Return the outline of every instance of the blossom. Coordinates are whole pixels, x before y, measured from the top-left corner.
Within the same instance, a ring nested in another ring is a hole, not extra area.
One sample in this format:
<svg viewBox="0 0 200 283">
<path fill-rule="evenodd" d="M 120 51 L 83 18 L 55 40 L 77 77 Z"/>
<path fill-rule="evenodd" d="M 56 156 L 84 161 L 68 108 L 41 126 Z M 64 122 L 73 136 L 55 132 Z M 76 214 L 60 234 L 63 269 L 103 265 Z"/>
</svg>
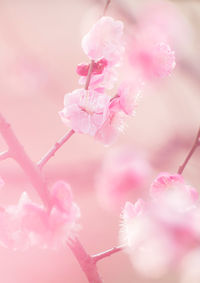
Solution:
<svg viewBox="0 0 200 283">
<path fill-rule="evenodd" d="M 110 17 L 102 17 L 93 27 L 83 38 L 82 42 L 82 46 L 84 51 L 89 58 L 93 60 L 93 66 L 91 74 L 90 86 L 88 87 L 94 89 L 99 87 L 108 89 L 112 89 L 117 79 L 117 74 L 115 68 L 121 63 L 122 56 L 124 49 L 122 37 L 123 35 L 123 22 L 117 21 Z M 89 69 L 89 64 L 82 64 L 77 66 L 77 73 L 81 76 L 78 82 L 82 85 L 86 84 L 87 77 L 86 79 Z"/>
<path fill-rule="evenodd" d="M 125 91 L 120 93 L 112 98 L 111 96 L 106 94 L 103 88 L 99 87 L 100 88 L 86 90 L 84 89 L 77 89 L 70 93 L 65 95 L 64 102 L 64 109 L 59 112 L 61 118 L 64 123 L 72 128 L 76 132 L 86 134 L 93 136 L 98 140 L 105 144 L 109 144 L 113 142 L 117 136 L 119 132 L 123 130 L 124 119 L 131 111 L 127 108 L 128 107 L 125 96 L 129 96 L 131 94 Z"/>
<path fill-rule="evenodd" d="M 123 22 L 114 20 L 112 17 L 103 16 L 105 17 L 100 18 L 88 33 L 83 37 L 82 42 L 82 47 L 87 56 L 91 59 L 97 61 L 103 58 L 112 63 L 112 64 L 116 64 L 120 60 L 121 54 L 124 49 L 122 42 L 123 28 Z"/>
<path fill-rule="evenodd" d="M 180 266 L 182 260 L 196 247 L 198 247 L 200 239 L 200 226 L 199 222 L 200 216 L 200 209 L 197 197 L 193 198 L 182 176 L 177 174 L 172 175 L 168 173 L 162 173 L 156 178 L 151 187 L 150 191 L 152 198 L 144 204 L 141 200 L 135 204 L 127 203 L 124 208 L 122 214 L 122 227 L 120 233 L 120 239 L 122 243 L 128 245 L 126 250 L 130 257 L 134 268 L 139 271 L 142 275 L 150 277 L 160 277 L 167 273 L 170 269 Z M 194 192 L 194 188 L 191 190 Z"/>
<path fill-rule="evenodd" d="M 59 113 L 64 123 L 70 126 L 75 132 L 82 133 L 94 136 L 104 123 L 108 115 L 108 110 L 110 98 L 109 95 L 103 94 L 98 92 L 94 90 L 77 89 L 70 93 L 65 95 L 64 102 L 64 109 Z"/>
<path fill-rule="evenodd" d="M 140 93 L 141 87 L 139 83 L 133 82 L 124 81 L 120 86 L 118 90 L 116 95 L 110 99 L 108 110 L 108 115 L 103 125 L 98 131 L 95 136 L 98 140 L 102 141 L 106 144 L 110 144 L 111 143 L 115 140 L 119 133 L 123 131 L 124 128 L 125 118 L 133 114 L 137 106 Z"/>
<path fill-rule="evenodd" d="M 138 199 L 134 205 L 130 202 L 128 200 L 125 204 L 123 211 L 123 217 L 127 222 L 130 218 L 131 219 L 136 216 L 141 214 L 145 208 L 145 203 L 142 199 Z"/>
<path fill-rule="evenodd" d="M 180 56 L 180 52 L 183 53 L 186 46 L 187 48 L 193 39 L 192 36 L 192 30 L 190 25 L 183 13 L 181 13 L 177 6 L 172 3 L 165 1 L 161 1 L 155 0 L 157 1 L 149 1 L 144 5 L 142 10 L 138 14 L 138 19 L 139 25 L 145 28 L 149 27 L 153 28 L 162 34 L 176 51 L 178 50 L 179 57 Z M 182 36 L 179 35 L 182 34 Z"/>
<path fill-rule="evenodd" d="M 133 37 L 130 41 L 128 49 L 129 59 L 132 67 L 140 69 L 142 75 L 145 79 L 150 80 L 157 78 L 162 78 L 170 75 L 172 71 L 175 67 L 175 58 L 174 51 L 172 51 L 168 43 L 160 34 L 157 30 L 152 30 L 149 28 L 139 28 L 137 36 Z"/>
<path fill-rule="evenodd" d="M 118 106 L 121 111 L 122 111 L 127 115 L 133 115 L 138 105 L 139 98 L 141 97 L 142 82 L 132 81 L 133 82 L 128 81 L 123 81 L 120 85 L 117 94 L 118 102 Z"/>
<path fill-rule="evenodd" d="M 96 187 L 99 200 L 101 204 L 105 207 L 110 209 L 117 208 L 122 205 L 130 198 L 136 200 L 140 196 L 144 195 L 145 191 L 144 188 L 147 181 L 149 177 L 151 168 L 146 159 L 141 156 L 136 152 L 129 148 L 120 148 L 111 151 L 104 159 L 101 170 L 98 173 L 96 180 Z"/>
<path fill-rule="evenodd" d="M 34 203 L 25 192 L 21 196 L 17 205 L 15 206 L 9 206 L 0 210 L 0 242 L 2 246 L 13 249 L 25 249 L 31 246 L 38 246 L 44 248 L 56 249 L 61 247 L 65 244 L 67 239 L 74 236 L 77 231 L 78 231 L 79 227 L 77 223 L 80 217 L 80 211 L 77 205 L 73 201 L 71 191 L 69 185 L 61 181 L 55 183 L 52 189 L 51 196 L 51 208 L 48 212 L 47 208 L 42 205 Z"/>
<path fill-rule="evenodd" d="M 106 145 L 110 145 L 111 144 L 115 141 L 119 134 L 119 133 L 123 131 L 124 125 L 124 119 L 125 117 L 123 113 L 119 112 L 113 111 L 112 107 L 110 104 L 109 110 L 109 114 L 107 118 L 101 128 L 97 131 L 94 138 L 100 141 Z"/>
<path fill-rule="evenodd" d="M 196 201 L 198 198 L 198 193 L 196 189 L 186 184 L 182 175 L 178 174 L 173 174 L 175 175 L 170 174 L 167 172 L 162 172 L 164 173 L 160 173 L 156 179 L 155 179 L 151 185 L 150 189 L 150 193 L 152 197 L 156 197 L 163 192 L 164 192 L 167 190 L 176 190 L 178 189 L 182 191 L 183 190 L 184 190 L 186 194 L 190 195 L 191 199 L 192 200 Z"/>
<path fill-rule="evenodd" d="M 132 263 L 135 269 L 140 272 L 143 276 L 152 277 L 158 277 L 165 273 L 168 266 L 171 260 L 172 253 L 171 252 L 171 242 L 170 240 L 162 230 L 161 232 L 159 225 L 157 225 L 149 215 L 148 206 L 143 200 L 139 199 L 135 204 L 129 203 L 131 202 L 126 203 L 122 213 L 122 217 L 123 221 L 122 226 L 120 233 L 121 241 L 126 247 L 126 251 L 129 255 Z"/>
</svg>

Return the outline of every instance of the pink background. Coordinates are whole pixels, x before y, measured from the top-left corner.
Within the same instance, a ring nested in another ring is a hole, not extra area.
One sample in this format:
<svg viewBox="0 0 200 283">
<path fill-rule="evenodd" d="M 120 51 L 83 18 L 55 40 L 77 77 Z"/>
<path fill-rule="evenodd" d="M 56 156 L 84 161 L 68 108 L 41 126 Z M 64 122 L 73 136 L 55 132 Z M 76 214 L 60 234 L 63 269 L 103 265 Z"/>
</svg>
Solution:
<svg viewBox="0 0 200 283">
<path fill-rule="evenodd" d="M 12 126 L 33 161 L 39 160 L 42 156 L 67 129 L 58 116 L 58 111 L 62 109 L 64 94 L 78 87 L 78 76 L 75 71 L 78 63 L 88 60 L 81 50 L 81 40 L 82 36 L 101 14 L 102 6 L 97 6 L 95 1 L 78 0 L 74 1 L 52 0 L 35 1 L 31 0 L 2 0 L 0 6 L 0 110 Z M 176 172 L 191 145 L 199 125 L 200 111 L 199 84 L 192 72 L 186 72 L 178 62 L 175 72 L 167 79 L 146 89 L 136 116 L 130 119 L 124 133 L 113 146 L 129 145 L 146 153 L 154 169 L 152 180 L 159 171 Z M 97 201 L 94 186 L 94 179 L 103 158 L 110 149 L 86 136 L 75 134 L 47 165 L 44 172 L 50 185 L 56 180 L 61 179 L 65 180 L 71 184 L 75 199 L 82 211 L 82 218 L 81 223 L 83 228 L 80 234 L 80 239 L 90 254 L 101 252 L 118 244 L 119 215 L 115 213 L 104 211 Z M 67 248 L 60 251 L 54 251 L 33 249 L 23 252 L 15 252 L 0 248 L 1 283 L 46 283 L 87 282 L 70 250 Z M 34 200 L 38 198 L 36 194 L 21 170 L 12 160 L 0 162 L 0 173 L 6 184 L 0 195 L 1 204 L 12 204 L 16 203 L 22 191 L 27 190 Z M 104 260 L 99 265 L 100 272 L 106 282 L 114 283 L 151 282 L 140 279 L 134 272 L 127 256 L 123 252 Z M 198 32 L 200 17 L 200 5 L 196 3 L 183 3 L 178 5 L 178 9 L 186 16 L 193 32 L 193 40 L 187 46 L 183 46 L 183 58 L 196 67 L 198 62 L 196 58 L 199 48 L 199 39 Z M 200 163 L 198 150 L 187 168 L 184 175 L 191 185 L 199 187 L 199 173 Z M 132 0 L 121 2 L 134 11 L 138 6 Z M 112 4 L 108 13 L 120 18 Z M 0 136 L 0 151 L 6 150 L 6 146 Z"/>
</svg>

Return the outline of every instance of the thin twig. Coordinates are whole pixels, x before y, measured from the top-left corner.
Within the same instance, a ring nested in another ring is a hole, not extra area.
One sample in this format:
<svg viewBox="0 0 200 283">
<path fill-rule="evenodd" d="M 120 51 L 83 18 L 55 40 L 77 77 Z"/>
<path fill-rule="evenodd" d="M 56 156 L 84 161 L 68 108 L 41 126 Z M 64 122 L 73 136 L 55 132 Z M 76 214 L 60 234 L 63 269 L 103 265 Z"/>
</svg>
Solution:
<svg viewBox="0 0 200 283">
<path fill-rule="evenodd" d="M 5 152 L 0 153 L 0 161 L 2 161 L 11 157 L 9 151 L 5 151 Z"/>
<path fill-rule="evenodd" d="M 70 137 L 74 134 L 74 130 L 71 130 L 68 132 L 57 142 L 55 144 L 41 159 L 37 164 L 38 164 L 39 169 L 43 169 L 42 168 L 49 160 L 51 158 L 54 156 L 58 149 L 60 149 L 61 146 L 70 139 Z"/>
<path fill-rule="evenodd" d="M 101 260 L 114 254 L 121 251 L 126 247 L 124 246 L 118 246 L 103 252 L 92 256 L 93 259 L 95 263 L 96 263 Z"/>
<path fill-rule="evenodd" d="M 191 158 L 193 154 L 197 148 L 199 145 L 200 147 L 200 127 L 197 134 L 197 135 L 195 139 L 195 141 L 191 149 L 186 157 L 184 162 L 183 163 L 179 168 L 178 170 L 178 174 L 182 174 L 186 166 Z"/>
<path fill-rule="evenodd" d="M 106 13 L 111 2 L 111 0 L 107 0 L 103 13 L 103 15 L 104 17 Z"/>
<path fill-rule="evenodd" d="M 6 121 L 2 114 L 0 112 L 0 132 L 5 141 L 8 146 L 8 150 L 10 157 L 12 157 L 20 166 L 29 178 L 31 183 L 37 191 L 43 202 L 49 207 L 50 203 L 49 193 L 48 192 L 46 184 L 39 170 L 26 153 L 24 149 L 18 140 L 10 125 Z"/>
<path fill-rule="evenodd" d="M 89 283 L 103 283 L 103 282 L 98 272 L 96 265 L 96 263 L 91 256 L 87 254 L 87 253 L 80 242 L 77 238 L 69 240 L 71 241 L 68 244 L 69 248 L 71 249 L 73 253 L 80 265 L 87 278 Z"/>
</svg>

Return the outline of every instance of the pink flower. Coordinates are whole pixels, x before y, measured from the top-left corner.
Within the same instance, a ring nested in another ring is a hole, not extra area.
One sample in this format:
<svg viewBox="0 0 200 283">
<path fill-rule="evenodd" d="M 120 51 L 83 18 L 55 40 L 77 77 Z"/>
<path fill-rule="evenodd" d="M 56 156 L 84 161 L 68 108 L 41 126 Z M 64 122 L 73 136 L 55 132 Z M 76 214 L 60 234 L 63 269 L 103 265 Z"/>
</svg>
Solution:
<svg viewBox="0 0 200 283">
<path fill-rule="evenodd" d="M 52 200 L 51 201 L 52 206 L 49 212 L 43 205 L 38 205 L 31 200 L 26 193 L 23 193 L 17 205 L 18 206 L 10 206 L 0 210 L 0 242 L 2 246 L 13 249 L 24 249 L 34 245 L 46 248 L 56 249 L 65 245 L 66 241 L 69 237 L 73 237 L 79 228 L 77 223 L 80 217 L 80 211 L 76 204 L 73 201 L 71 191 L 69 185 L 63 182 L 58 182 L 53 185 L 51 196 Z"/>
<path fill-rule="evenodd" d="M 151 195 L 153 195 L 161 192 L 166 191 L 166 190 L 171 188 L 172 189 L 176 187 L 184 184 L 184 180 L 182 176 L 183 175 L 176 174 L 172 175 L 167 172 L 163 172 L 158 175 L 158 176 L 153 182 L 151 186 L 150 191 Z"/>
<path fill-rule="evenodd" d="M 126 251 L 130 257 L 132 263 L 134 268 L 144 276 L 150 277 L 154 278 L 162 275 L 167 271 L 168 266 L 172 259 L 171 242 L 167 236 L 154 221 L 149 214 L 149 210 L 148 205 L 143 202 L 142 200 L 138 200 L 134 205 L 130 203 L 126 203 L 122 213 L 122 225 L 120 233 L 121 244 L 125 245 L 127 246 Z"/>
<path fill-rule="evenodd" d="M 143 211 L 145 207 L 145 203 L 142 199 L 138 199 L 135 204 L 133 204 L 130 202 L 126 202 L 123 210 L 123 218 L 128 220 L 131 219 L 132 219 L 138 215 L 140 215 Z"/>
<path fill-rule="evenodd" d="M 153 182 L 150 188 L 150 192 L 151 196 L 155 198 L 156 197 L 160 195 L 162 193 L 167 191 L 168 190 L 175 190 L 177 189 L 184 190 L 184 194 L 185 193 L 190 197 L 192 201 L 196 201 L 198 199 L 199 195 L 196 189 L 186 184 L 182 176 L 183 175 L 175 174 L 173 175 L 166 172 L 162 172 L 164 173 L 160 173 L 156 179 Z"/>
<path fill-rule="evenodd" d="M 124 81 L 120 86 L 118 90 L 117 96 L 118 96 L 119 109 L 125 113 L 127 115 L 132 115 L 138 105 L 139 98 L 141 97 L 141 87 L 142 89 L 141 83 L 137 82 Z"/>
<path fill-rule="evenodd" d="M 124 119 L 125 117 L 123 113 L 119 112 L 112 111 L 112 107 L 111 109 L 110 107 L 108 116 L 101 128 L 96 132 L 95 137 L 96 139 L 100 141 L 106 145 L 110 145 L 111 144 L 115 141 L 119 134 L 119 133 L 123 131 L 124 125 Z"/>
<path fill-rule="evenodd" d="M 116 64 L 120 60 L 121 54 L 124 49 L 122 43 L 123 27 L 123 23 L 120 21 L 116 21 L 110 17 L 105 16 L 100 19 L 97 22 L 88 33 L 83 37 L 82 42 L 82 47 L 87 56 L 92 59 L 96 61 L 103 58 L 112 63 L 112 64 Z"/>
<path fill-rule="evenodd" d="M 82 46 L 84 51 L 90 58 L 90 59 L 94 60 L 92 73 L 89 88 L 95 89 L 101 87 L 101 88 L 112 89 L 117 78 L 115 67 L 119 66 L 122 58 L 122 54 L 124 50 L 122 39 L 123 31 L 123 25 L 121 21 L 116 21 L 110 17 L 102 17 L 93 27 L 89 33 L 85 35 L 82 41 Z M 81 76 L 79 82 L 82 86 L 85 84 L 87 79 L 86 77 L 88 73 L 89 69 L 89 64 L 82 64 L 77 66 L 77 73 Z"/>
<path fill-rule="evenodd" d="M 150 169 L 148 162 L 137 153 L 132 150 L 128 148 L 121 148 L 110 152 L 105 158 L 101 169 L 97 177 L 96 184 L 97 191 L 100 203 L 106 207 L 110 209 L 114 208 L 118 208 L 122 205 L 129 199 L 137 200 L 138 197 L 144 195 L 144 188 L 147 181 L 149 177 Z"/>
<path fill-rule="evenodd" d="M 137 36 L 133 38 L 130 42 L 129 47 L 129 57 L 132 67 L 136 68 L 138 67 L 142 74 L 145 79 L 151 80 L 157 78 L 162 78 L 170 75 L 175 66 L 175 56 L 173 52 L 170 47 L 164 39 L 160 38 L 160 34 L 155 30 L 147 29 L 139 29 Z"/>
<path fill-rule="evenodd" d="M 185 187 L 185 183 L 181 175 L 176 174 L 171 176 L 169 173 L 162 174 L 153 182 L 153 199 L 150 199 L 144 206 L 140 201 L 135 204 L 127 203 L 122 213 L 122 227 L 120 233 L 120 238 L 122 243 L 127 245 L 127 251 L 135 268 L 144 276 L 153 277 L 161 277 L 171 269 L 179 266 L 182 260 L 190 251 L 199 246 L 200 238 L 200 210 L 199 203 L 192 198 L 191 195 Z M 152 187 L 151 192 L 152 195 Z"/>
<path fill-rule="evenodd" d="M 189 23 L 184 15 L 173 2 L 161 1 L 155 0 L 157 1 L 148 1 L 143 7 L 141 13 L 138 13 L 138 20 L 141 26 L 146 27 L 146 28 L 151 27 L 157 30 L 165 37 L 172 47 L 178 49 L 179 52 L 184 52 L 181 50 L 185 49 L 185 45 L 187 48 L 191 42 L 192 38 L 191 34 L 192 34 L 191 28 Z M 182 36 L 179 35 L 182 34 Z"/>
<path fill-rule="evenodd" d="M 75 132 L 82 133 L 94 136 L 103 125 L 107 118 L 108 114 L 108 110 L 110 98 L 109 96 L 103 93 L 100 93 L 94 90 L 77 89 L 70 93 L 65 95 L 64 104 L 64 109 L 59 113 L 63 122 L 71 127 Z"/>
<path fill-rule="evenodd" d="M 124 128 L 124 121 L 126 116 L 128 115 L 132 115 L 137 105 L 140 95 L 140 84 L 133 83 L 127 82 L 123 82 L 120 87 L 117 94 L 113 97 L 110 99 L 107 118 L 102 126 L 97 132 L 95 136 L 97 139 L 105 143 L 105 144 L 109 144 L 113 142 L 116 138 L 118 136 L 119 132 L 122 132 Z"/>
</svg>

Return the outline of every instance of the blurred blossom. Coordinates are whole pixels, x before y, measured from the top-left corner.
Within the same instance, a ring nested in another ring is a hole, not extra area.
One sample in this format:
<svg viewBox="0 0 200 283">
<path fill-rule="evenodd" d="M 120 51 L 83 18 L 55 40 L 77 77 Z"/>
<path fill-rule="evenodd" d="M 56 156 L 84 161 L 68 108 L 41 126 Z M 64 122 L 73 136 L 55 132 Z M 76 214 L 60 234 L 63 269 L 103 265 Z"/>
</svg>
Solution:
<svg viewBox="0 0 200 283">
<path fill-rule="evenodd" d="M 127 252 L 130 256 L 132 262 L 135 269 L 139 271 L 143 276 L 152 277 L 160 277 L 167 273 L 170 269 L 177 268 L 182 260 L 194 247 L 198 246 L 200 238 L 199 230 L 196 229 L 197 219 L 199 219 L 199 205 L 197 193 L 193 187 L 191 192 L 181 175 L 171 175 L 168 173 L 161 173 L 153 183 L 150 191 L 153 198 L 145 203 L 140 200 L 134 204 L 128 203 L 126 204 L 122 213 L 122 224 L 120 234 L 120 239 L 122 243 L 127 245 Z M 199 222 L 197 226 L 200 226 Z"/>
<path fill-rule="evenodd" d="M 151 185 L 150 189 L 150 193 L 153 198 L 155 198 L 161 196 L 163 192 L 165 192 L 168 190 L 172 190 L 172 192 L 179 190 L 180 192 L 184 191 L 185 194 L 189 197 L 191 197 L 191 200 L 195 200 L 194 201 L 198 199 L 199 195 L 196 189 L 186 184 L 184 179 L 181 174 L 176 174 L 172 175 L 167 172 L 163 172 L 158 175 L 158 176 L 153 182 Z"/>
<path fill-rule="evenodd" d="M 150 27 L 157 31 L 158 33 L 162 34 L 169 43 L 175 50 L 179 52 L 183 52 L 185 48 L 189 45 L 192 39 L 192 31 L 190 26 L 183 14 L 174 4 L 167 1 L 162 1 L 147 1 L 140 12 L 137 16 L 138 17 L 139 25 L 144 28 L 148 28 Z"/>
<path fill-rule="evenodd" d="M 129 40 L 127 50 L 130 63 L 134 69 L 138 69 L 138 71 L 144 79 L 150 81 L 156 78 L 162 78 L 170 75 L 173 70 L 175 66 L 175 56 L 163 34 L 154 29 L 150 26 L 151 27 L 138 28 L 137 33 L 133 34 L 133 35 Z"/>
<path fill-rule="evenodd" d="M 24 249 L 34 245 L 44 248 L 56 249 L 61 247 L 66 244 L 66 240 L 70 237 L 73 237 L 79 228 L 77 222 L 80 217 L 80 211 L 77 205 L 73 201 L 71 191 L 69 185 L 61 181 L 55 183 L 52 189 L 51 196 L 51 200 L 52 204 L 50 212 L 42 205 L 38 205 L 31 200 L 25 191 L 21 196 L 17 205 L 15 206 L 9 206 L 5 208 L 1 207 L 0 214 L 0 244 L 5 247 L 16 250 L 20 249 Z"/>
<path fill-rule="evenodd" d="M 102 126 L 97 132 L 95 138 L 106 145 L 111 145 L 114 141 L 115 143 L 117 136 L 118 138 L 119 133 L 122 133 L 124 129 L 125 121 L 125 116 L 122 112 L 116 111 L 115 110 L 112 106 L 112 104 L 110 104 L 109 109 L 109 114 L 106 120 Z"/>
<path fill-rule="evenodd" d="M 151 170 L 150 166 L 147 160 L 141 156 L 136 152 L 129 148 L 121 148 L 112 151 L 108 153 L 103 162 L 101 170 L 97 176 L 96 181 L 96 186 L 98 197 L 100 202 L 105 208 L 110 209 L 116 209 L 124 205 L 125 201 L 129 199 L 136 200 L 140 196 L 144 196 L 145 192 L 144 188 L 148 182 Z"/>
<path fill-rule="evenodd" d="M 135 112 L 139 102 L 141 95 L 142 86 L 141 82 L 132 80 L 132 81 L 125 80 L 120 84 L 117 95 L 119 100 L 119 106 L 124 113 L 128 115 L 133 115 Z"/>
</svg>

